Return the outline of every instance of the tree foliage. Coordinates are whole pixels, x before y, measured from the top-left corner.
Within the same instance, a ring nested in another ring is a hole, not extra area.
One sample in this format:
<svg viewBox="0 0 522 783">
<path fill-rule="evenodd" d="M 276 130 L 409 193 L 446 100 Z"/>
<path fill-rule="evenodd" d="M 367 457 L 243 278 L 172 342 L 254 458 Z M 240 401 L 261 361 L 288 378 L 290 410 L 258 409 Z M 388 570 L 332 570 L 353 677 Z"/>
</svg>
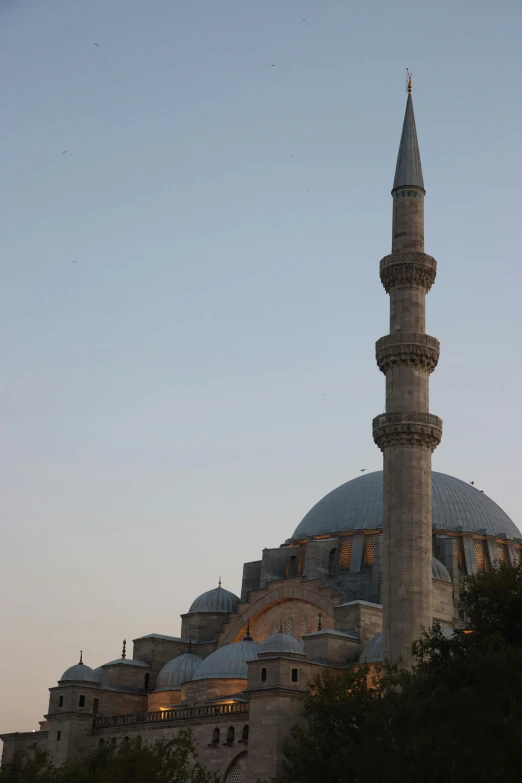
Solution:
<svg viewBox="0 0 522 783">
<path fill-rule="evenodd" d="M 18 755 L 0 768 L 0 783 L 218 783 L 218 778 L 210 773 L 198 760 L 195 745 L 190 731 L 182 729 L 174 738 L 161 740 L 153 744 L 142 743 L 141 737 L 124 741 L 115 747 L 105 744 L 87 757 L 58 766 L 53 766 L 44 752 L 38 751 L 32 756 L 24 756 Z"/>
<path fill-rule="evenodd" d="M 281 783 L 468 783 L 522 781 L 522 639 L 519 632 L 522 613 L 522 569 L 502 566 L 468 579 L 460 596 L 470 619 L 470 633 L 456 633 L 449 639 L 435 627 L 414 646 L 416 664 L 410 672 L 387 666 L 378 669 L 364 665 L 339 672 L 327 671 L 310 687 L 306 705 L 308 729 L 295 729 L 291 741 L 287 743 Z"/>
</svg>

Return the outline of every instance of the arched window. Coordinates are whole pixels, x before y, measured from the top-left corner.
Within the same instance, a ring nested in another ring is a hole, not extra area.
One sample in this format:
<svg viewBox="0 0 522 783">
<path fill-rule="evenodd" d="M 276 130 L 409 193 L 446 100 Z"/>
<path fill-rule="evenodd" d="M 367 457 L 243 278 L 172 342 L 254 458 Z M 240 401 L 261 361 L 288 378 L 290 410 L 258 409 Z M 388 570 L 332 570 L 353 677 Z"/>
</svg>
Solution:
<svg viewBox="0 0 522 783">
<path fill-rule="evenodd" d="M 329 557 L 328 570 L 329 574 L 333 574 L 335 569 L 336 558 L 337 550 L 338 549 L 334 548 L 330 550 Z"/>
<path fill-rule="evenodd" d="M 242 736 L 241 740 L 244 744 L 248 743 L 249 733 L 249 728 L 248 724 L 244 726 L 243 727 L 242 732 Z"/>
<path fill-rule="evenodd" d="M 485 555 L 484 544 L 482 540 L 474 540 L 474 546 L 475 554 L 477 569 L 479 571 L 486 570 L 486 559 Z"/>
<path fill-rule="evenodd" d="M 235 731 L 233 726 L 232 726 L 228 728 L 227 733 L 227 744 L 231 745 L 234 741 Z"/>
<path fill-rule="evenodd" d="M 235 765 L 236 766 L 233 766 L 230 772 L 230 783 L 242 783 L 242 775 L 241 770 L 239 766 Z"/>
<path fill-rule="evenodd" d="M 147 673 L 146 672 L 144 682 L 144 686 L 145 690 L 148 690 L 149 687 L 150 675 L 151 674 Z"/>
<path fill-rule="evenodd" d="M 79 707 L 84 707 L 85 705 L 86 699 L 85 695 L 80 695 L 79 698 Z"/>
<path fill-rule="evenodd" d="M 372 535 L 366 538 L 365 554 L 364 561 L 364 565 L 367 567 L 372 567 L 374 563 L 374 554 L 375 550 L 374 543 L 374 539 Z"/>
<path fill-rule="evenodd" d="M 298 681 L 298 669 L 296 668 L 292 668 L 291 673 L 291 681 L 295 683 L 299 682 Z"/>
<path fill-rule="evenodd" d="M 218 745 L 220 740 L 220 729 L 218 728 L 214 728 L 212 738 L 212 744 L 214 745 Z"/>
<path fill-rule="evenodd" d="M 352 541 L 351 537 L 344 539 L 342 544 L 340 556 L 340 566 L 342 569 L 346 569 L 350 568 L 351 558 L 352 545 Z"/>
<path fill-rule="evenodd" d="M 296 556 L 290 556 L 287 561 L 286 574 L 286 578 L 291 578 L 297 576 L 298 566 L 297 560 Z"/>
</svg>

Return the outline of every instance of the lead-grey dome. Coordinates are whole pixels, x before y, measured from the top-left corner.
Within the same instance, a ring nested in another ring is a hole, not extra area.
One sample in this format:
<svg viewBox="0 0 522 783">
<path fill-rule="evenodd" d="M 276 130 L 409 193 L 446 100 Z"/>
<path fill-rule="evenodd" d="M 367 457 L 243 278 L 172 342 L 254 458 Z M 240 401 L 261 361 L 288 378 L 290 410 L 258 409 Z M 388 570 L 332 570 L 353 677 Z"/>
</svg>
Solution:
<svg viewBox="0 0 522 783">
<path fill-rule="evenodd" d="M 155 691 L 168 690 L 180 687 L 183 683 L 193 679 L 195 673 L 202 663 L 202 659 L 191 653 L 186 653 L 173 659 L 163 666 L 158 675 L 156 683 Z"/>
<path fill-rule="evenodd" d="M 303 646 L 296 638 L 289 634 L 281 633 L 276 633 L 267 638 L 265 642 L 263 642 L 258 653 L 291 654 L 303 655 Z"/>
<path fill-rule="evenodd" d="M 227 612 L 231 613 L 235 612 L 236 607 L 240 600 L 235 594 L 219 586 L 204 593 L 194 600 L 188 612 Z"/>
<path fill-rule="evenodd" d="M 92 668 L 82 663 L 79 663 L 67 669 L 59 680 L 60 683 L 65 682 L 78 682 L 91 683 L 95 685 L 100 685 L 100 681 L 95 672 Z"/>
<path fill-rule="evenodd" d="M 383 471 L 376 471 L 349 481 L 328 494 L 309 511 L 295 530 L 292 538 L 297 539 L 330 533 L 360 529 L 376 530 L 382 527 Z M 489 535 L 505 535 L 508 539 L 519 538 L 521 535 L 514 523 L 494 501 L 471 485 L 447 474 L 432 472 L 432 515 L 433 527 L 438 530 L 454 530 L 461 528 L 468 533 L 485 529 Z"/>
<path fill-rule="evenodd" d="M 260 644 L 248 639 L 244 639 L 243 641 L 223 646 L 219 648 L 205 659 L 194 675 L 193 680 L 214 679 L 247 679 L 248 673 L 248 669 L 247 662 L 257 659 L 257 654 L 260 648 Z"/>
<path fill-rule="evenodd" d="M 359 658 L 359 663 L 377 663 L 383 661 L 383 640 L 382 631 L 380 631 L 367 642 L 362 651 Z M 449 639 L 454 635 L 453 629 L 444 626 L 440 626 L 440 630 L 443 636 Z"/>
</svg>

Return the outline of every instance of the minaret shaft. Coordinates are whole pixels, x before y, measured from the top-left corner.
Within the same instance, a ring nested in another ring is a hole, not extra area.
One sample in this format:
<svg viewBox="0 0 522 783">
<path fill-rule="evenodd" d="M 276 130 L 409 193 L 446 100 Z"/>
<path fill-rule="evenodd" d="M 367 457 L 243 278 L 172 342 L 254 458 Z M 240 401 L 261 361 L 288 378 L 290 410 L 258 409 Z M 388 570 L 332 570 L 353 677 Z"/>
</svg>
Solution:
<svg viewBox="0 0 522 783">
<path fill-rule="evenodd" d="M 442 421 L 429 413 L 429 376 L 436 366 L 439 353 L 438 341 L 425 333 L 425 298 L 435 278 L 436 262 L 424 253 L 424 186 L 411 100 L 409 94 L 393 191 L 392 253 L 381 261 L 381 280 L 390 297 L 390 333 L 377 342 L 376 351 L 379 368 L 386 374 L 386 413 L 373 419 L 374 439 L 383 452 L 383 577 L 381 595 L 383 606 L 383 643 L 385 659 L 408 667 L 412 662 L 412 644 L 432 623 L 432 513 L 431 454 L 441 438 Z"/>
</svg>

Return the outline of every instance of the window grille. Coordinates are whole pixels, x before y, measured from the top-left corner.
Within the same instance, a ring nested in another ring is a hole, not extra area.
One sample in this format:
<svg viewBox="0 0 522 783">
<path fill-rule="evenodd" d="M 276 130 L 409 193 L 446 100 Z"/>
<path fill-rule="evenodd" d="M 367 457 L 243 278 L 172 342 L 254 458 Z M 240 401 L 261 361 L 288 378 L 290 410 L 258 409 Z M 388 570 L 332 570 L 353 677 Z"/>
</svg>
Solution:
<svg viewBox="0 0 522 783">
<path fill-rule="evenodd" d="M 307 619 L 308 618 L 305 617 L 301 618 L 300 629 L 300 638 L 301 640 L 303 636 L 307 634 Z"/>
<path fill-rule="evenodd" d="M 293 632 L 293 622 L 292 618 L 290 618 L 286 620 L 285 629 L 286 634 L 290 634 L 290 636 Z"/>
<path fill-rule="evenodd" d="M 340 556 L 340 568 L 348 568 L 350 567 L 352 548 L 352 542 L 351 537 L 344 540 L 342 544 Z"/>
<path fill-rule="evenodd" d="M 282 630 L 281 625 L 281 621 L 279 620 L 274 620 L 272 627 L 272 635 L 279 633 Z"/>
<path fill-rule="evenodd" d="M 499 563 L 503 564 L 507 561 L 506 560 L 504 549 L 502 545 L 497 546 L 497 559 Z"/>
<path fill-rule="evenodd" d="M 482 541 L 477 541 L 477 539 L 474 543 L 474 547 L 477 569 L 479 571 L 485 570 L 486 566 L 484 549 Z"/>
<path fill-rule="evenodd" d="M 230 779 L 231 783 L 242 783 L 242 775 L 240 767 L 236 765 L 236 766 L 232 767 L 230 775 Z"/>
<path fill-rule="evenodd" d="M 374 554 L 375 550 L 374 543 L 374 537 L 368 537 L 366 541 L 365 554 L 365 566 L 369 567 L 373 566 L 374 562 Z"/>
<path fill-rule="evenodd" d="M 263 635 L 258 638 L 258 643 L 260 644 L 264 643 L 265 640 L 265 636 Z"/>
</svg>

